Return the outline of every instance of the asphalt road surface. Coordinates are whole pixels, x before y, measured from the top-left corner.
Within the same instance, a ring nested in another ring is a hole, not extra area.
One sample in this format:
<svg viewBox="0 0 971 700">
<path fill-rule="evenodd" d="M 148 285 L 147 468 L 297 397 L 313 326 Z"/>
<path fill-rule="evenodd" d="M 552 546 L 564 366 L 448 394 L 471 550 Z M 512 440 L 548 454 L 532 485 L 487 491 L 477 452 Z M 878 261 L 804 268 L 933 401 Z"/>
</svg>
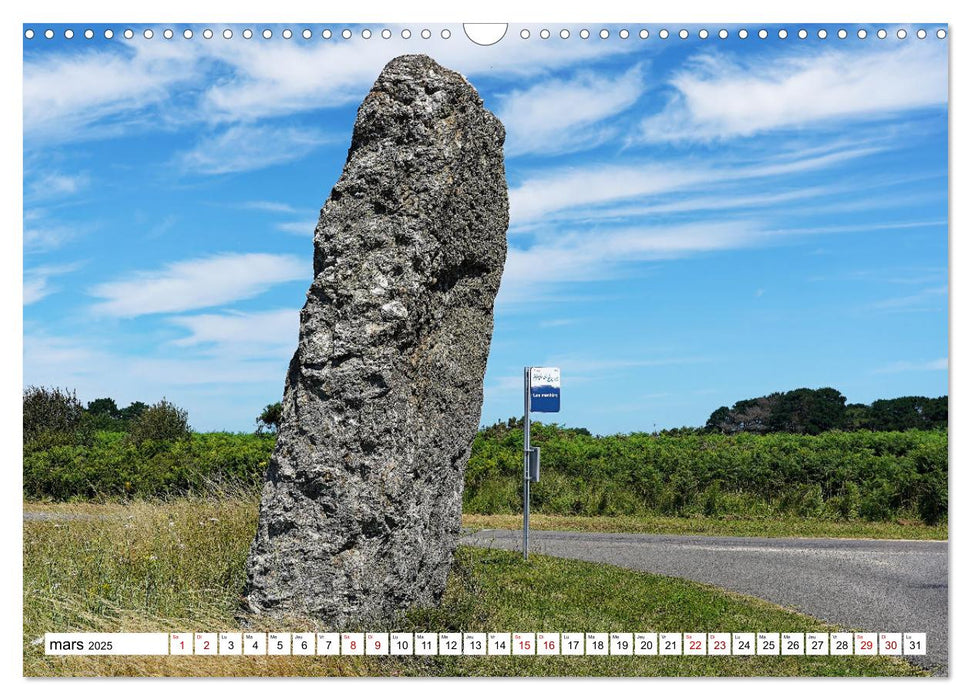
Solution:
<svg viewBox="0 0 971 700">
<path fill-rule="evenodd" d="M 941 675 L 947 675 L 948 649 L 948 542 L 931 541 L 715 537 L 530 531 L 530 552 L 599 563 L 607 563 L 635 570 L 685 578 L 757 597 L 812 616 L 847 629 L 876 632 L 926 632 L 928 652 L 925 657 L 909 657 L 915 662 Z M 521 551 L 522 531 L 484 530 L 463 536 L 462 544 Z"/>
</svg>

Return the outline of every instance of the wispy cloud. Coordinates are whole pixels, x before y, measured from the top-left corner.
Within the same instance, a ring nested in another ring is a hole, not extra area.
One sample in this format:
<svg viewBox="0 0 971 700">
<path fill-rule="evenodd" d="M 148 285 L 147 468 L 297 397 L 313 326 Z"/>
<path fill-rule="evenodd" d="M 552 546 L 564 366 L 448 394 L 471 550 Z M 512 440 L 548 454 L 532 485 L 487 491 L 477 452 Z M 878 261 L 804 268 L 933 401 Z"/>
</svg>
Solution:
<svg viewBox="0 0 971 700">
<path fill-rule="evenodd" d="M 916 286 L 938 285 L 943 280 L 947 280 L 947 268 L 917 266 L 915 267 L 900 267 L 856 270 L 842 273 L 809 276 L 807 280 L 815 282 L 850 281 L 882 285 L 893 285 Z"/>
<path fill-rule="evenodd" d="M 774 233 L 756 221 L 733 221 L 729 222 L 700 223 L 662 227 L 647 227 L 595 230 L 558 235 L 555 239 L 546 240 L 526 249 L 511 247 L 508 252 L 499 297 L 499 303 L 522 302 L 532 300 L 555 285 L 564 283 L 587 282 L 621 275 L 625 267 L 638 262 L 677 258 L 708 251 L 731 249 L 751 245 L 772 237 Z"/>
<path fill-rule="evenodd" d="M 699 196 L 685 195 L 665 201 L 649 203 L 626 203 L 602 205 L 553 212 L 543 218 L 544 225 L 556 222 L 595 222 L 599 224 L 625 221 L 653 215 L 682 214 L 699 214 L 707 212 L 723 213 L 738 210 L 767 210 L 776 208 L 780 205 L 805 200 L 818 200 L 836 191 L 835 187 L 813 186 L 785 190 L 775 193 L 753 194 L 726 192 L 717 196 Z M 791 207 L 787 206 L 785 211 L 791 211 Z"/>
<path fill-rule="evenodd" d="M 24 136 L 30 143 L 88 139 L 128 133 L 133 129 L 177 128 L 187 124 L 252 122 L 361 101 L 385 63 L 397 56 L 416 51 L 415 39 L 404 41 L 396 30 L 394 38 L 332 42 L 274 41 L 258 45 L 236 39 L 229 41 L 148 41 L 116 42 L 103 48 L 27 54 L 24 64 Z M 468 41 L 433 39 L 422 45 L 420 50 L 463 75 L 534 76 L 576 64 L 588 65 L 601 58 L 637 49 L 633 42 L 505 42 L 499 47 L 480 47 Z"/>
<path fill-rule="evenodd" d="M 112 396 L 120 400 L 154 400 L 165 396 L 178 402 L 180 393 L 187 397 L 200 395 L 187 393 L 189 387 L 217 386 L 223 401 L 237 391 L 241 385 L 260 385 L 281 386 L 286 372 L 286 359 L 224 355 L 198 356 L 184 351 L 174 355 L 125 355 L 96 342 L 91 337 L 72 337 L 29 332 L 24 334 L 24 383 L 76 387 L 80 397 Z M 224 410 L 231 413 L 236 410 L 236 406 L 224 404 Z M 217 417 L 213 428 L 225 428 Z M 248 410 L 257 409 L 260 404 L 254 403 Z"/>
<path fill-rule="evenodd" d="M 85 173 L 69 174 L 53 171 L 36 174 L 25 173 L 25 199 L 34 201 L 68 197 L 77 194 L 89 186 L 91 178 Z"/>
<path fill-rule="evenodd" d="M 270 166 L 301 159 L 320 146 L 328 142 L 328 137 L 318 130 L 292 127 L 285 127 L 237 125 L 229 128 L 215 135 L 205 137 L 191 150 L 177 156 L 176 161 L 182 170 L 209 175 L 216 175 L 255 170 Z"/>
<path fill-rule="evenodd" d="M 216 313 L 173 317 L 169 319 L 171 323 L 188 331 L 189 335 L 175 340 L 173 344 L 180 347 L 204 347 L 208 353 L 225 358 L 229 356 L 260 357 L 264 356 L 286 358 L 293 353 L 297 343 L 299 323 L 299 309 L 279 309 L 269 311 Z"/>
<path fill-rule="evenodd" d="M 45 53 L 26 57 L 24 63 L 23 99 L 24 137 L 28 146 L 39 138 L 45 141 L 77 140 L 101 135 L 117 133 L 133 123 L 146 120 L 147 110 L 165 106 L 176 86 L 190 79 L 203 77 L 197 69 L 197 54 L 189 43 L 138 42 L 114 45 L 110 48 Z M 158 128 L 165 120 L 154 120 L 153 127 Z"/>
<path fill-rule="evenodd" d="M 529 176 L 509 192 L 511 225 L 520 226 L 569 210 L 583 210 L 586 217 L 593 207 L 688 191 L 702 185 L 708 187 L 720 183 L 742 182 L 765 178 L 773 178 L 826 168 L 874 153 L 875 147 L 838 147 L 828 152 L 808 154 L 786 153 L 759 162 L 713 167 L 689 162 L 649 163 L 633 157 L 627 164 L 596 163 L 580 168 L 551 168 Z"/>
<path fill-rule="evenodd" d="M 542 328 L 549 328 L 562 327 L 576 324 L 579 319 L 569 318 L 561 318 L 557 319 L 544 319 L 539 322 L 539 326 Z"/>
<path fill-rule="evenodd" d="M 316 220 L 299 221 L 283 222 L 276 224 L 276 229 L 289 234 L 304 236 L 313 236 L 318 221 Z"/>
<path fill-rule="evenodd" d="M 296 214 L 299 210 L 295 207 L 285 203 L 272 201 L 258 200 L 256 201 L 249 201 L 241 203 L 238 206 L 245 209 L 275 213 Z"/>
<path fill-rule="evenodd" d="M 310 274 L 306 261 L 295 256 L 253 253 L 243 254 L 229 253 L 172 263 L 158 270 L 133 272 L 119 280 L 95 285 L 89 293 L 103 300 L 94 305 L 93 310 L 98 313 L 122 317 L 131 317 L 154 313 L 179 312 L 216 306 L 257 296 L 275 285 L 308 278 Z"/>
<path fill-rule="evenodd" d="M 877 48 L 800 51 L 768 60 L 762 55 L 745 61 L 735 60 L 723 52 L 709 52 L 696 57 L 669 81 L 675 93 L 665 109 L 641 122 L 641 138 L 648 141 L 708 141 L 747 136 L 776 129 L 792 129 L 839 120 L 881 117 L 905 110 L 944 105 L 947 100 L 947 49 L 942 42 L 906 42 L 895 48 Z"/>
<path fill-rule="evenodd" d="M 601 123 L 625 111 L 639 99 L 645 88 L 642 66 L 637 66 L 616 77 L 584 71 L 567 80 L 550 80 L 510 93 L 503 98 L 498 114 L 506 129 L 507 136 L 505 150 L 507 156 L 538 152 L 548 155 L 585 149 L 596 145 L 615 133 L 615 128 Z"/>
<path fill-rule="evenodd" d="M 927 287 L 914 294 L 889 298 L 877 301 L 871 304 L 870 308 L 891 311 L 905 311 L 922 310 L 930 304 L 937 306 L 942 299 L 946 300 L 948 292 L 947 286 Z"/>
<path fill-rule="evenodd" d="M 251 120 L 352 103 L 361 100 L 383 66 L 394 57 L 415 52 L 414 40 L 402 40 L 396 31 L 392 39 L 334 42 L 268 42 L 255 51 L 241 42 L 206 42 L 211 59 L 230 68 L 227 78 L 204 92 L 199 109 L 212 120 Z M 502 43 L 500 47 L 481 47 L 467 41 L 432 41 L 420 47 L 422 51 L 445 66 L 469 76 L 487 73 L 491 76 L 532 76 L 575 64 L 586 64 L 608 55 L 635 50 L 636 45 L 625 42 L 563 42 L 559 44 L 538 41 Z"/>
<path fill-rule="evenodd" d="M 23 210 L 23 247 L 25 253 L 38 253 L 47 252 L 59 248 L 69 241 L 82 234 L 90 228 L 90 224 L 79 224 L 65 225 L 59 220 L 54 218 L 44 209 L 33 208 Z"/>
<path fill-rule="evenodd" d="M 884 374 L 910 372 L 941 371 L 947 371 L 949 367 L 948 358 L 945 357 L 934 360 L 923 362 L 904 361 L 896 362 L 874 370 L 873 373 L 878 374 Z"/>
<path fill-rule="evenodd" d="M 23 304 L 27 306 L 36 302 L 59 290 L 51 282 L 52 278 L 72 272 L 80 267 L 80 263 L 70 263 L 72 264 L 39 266 L 25 269 L 23 275 Z"/>
</svg>

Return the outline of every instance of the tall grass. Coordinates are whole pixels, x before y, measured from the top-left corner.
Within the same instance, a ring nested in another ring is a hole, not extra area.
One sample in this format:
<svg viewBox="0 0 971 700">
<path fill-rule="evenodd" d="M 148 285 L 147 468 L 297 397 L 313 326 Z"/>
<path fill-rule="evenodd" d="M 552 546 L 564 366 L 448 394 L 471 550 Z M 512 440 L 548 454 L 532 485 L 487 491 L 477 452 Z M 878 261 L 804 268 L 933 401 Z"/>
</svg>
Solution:
<svg viewBox="0 0 971 700">
<path fill-rule="evenodd" d="M 31 676 L 94 675 L 569 675 L 918 675 L 924 672 L 899 659 L 884 657 L 446 657 L 61 657 L 44 655 L 41 640 L 45 632 L 96 631 L 144 631 L 215 632 L 241 629 L 240 598 L 245 578 L 245 558 L 255 530 L 257 511 L 252 501 L 191 498 L 164 502 L 58 506 L 58 519 L 24 522 L 24 674 Z M 441 607 L 411 610 L 392 626 L 397 631 L 810 631 L 831 629 L 811 618 L 760 601 L 700 584 L 607 566 L 535 556 L 526 564 L 515 553 L 459 548 Z M 313 631 L 327 627 L 306 618 L 277 621 L 249 619 L 250 629 L 269 631 Z"/>
</svg>

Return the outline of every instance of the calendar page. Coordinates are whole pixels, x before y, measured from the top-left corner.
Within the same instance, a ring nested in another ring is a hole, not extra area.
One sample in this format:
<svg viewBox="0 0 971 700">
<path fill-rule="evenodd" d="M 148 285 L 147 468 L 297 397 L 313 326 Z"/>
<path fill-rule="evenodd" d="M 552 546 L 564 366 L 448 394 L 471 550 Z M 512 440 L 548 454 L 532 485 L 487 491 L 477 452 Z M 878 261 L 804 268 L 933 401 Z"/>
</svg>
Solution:
<svg viewBox="0 0 971 700">
<path fill-rule="evenodd" d="M 291 22 L 88 22 L 79 6 L 67 22 L 22 22 L 23 243 L 23 676 L 96 676 L 930 677 L 948 675 L 949 24 L 942 22 L 873 23 L 329 22 L 324 5 Z"/>
</svg>

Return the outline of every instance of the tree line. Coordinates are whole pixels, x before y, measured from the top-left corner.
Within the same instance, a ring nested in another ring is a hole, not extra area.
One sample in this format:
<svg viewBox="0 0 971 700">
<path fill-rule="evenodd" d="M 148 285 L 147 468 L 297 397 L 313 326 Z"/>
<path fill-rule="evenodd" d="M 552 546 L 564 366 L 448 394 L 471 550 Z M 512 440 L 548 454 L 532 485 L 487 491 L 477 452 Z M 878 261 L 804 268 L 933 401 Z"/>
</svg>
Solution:
<svg viewBox="0 0 971 700">
<path fill-rule="evenodd" d="M 50 387 L 27 386 L 23 391 L 23 443 L 25 451 L 39 451 L 59 446 L 90 445 L 98 431 L 125 433 L 129 442 L 139 444 L 149 441 L 164 441 L 184 439 L 192 434 L 187 411 L 164 399 L 150 405 L 139 400 L 121 409 L 113 398 L 98 398 L 85 405 L 78 401 L 75 390 Z"/>
<path fill-rule="evenodd" d="M 948 434 L 942 430 L 846 430 L 848 409 L 842 396 L 832 390 L 801 390 L 760 398 L 761 417 L 742 401 L 727 410 L 744 412 L 733 435 L 723 435 L 718 427 L 593 437 L 587 429 L 532 423 L 532 441 L 543 448 L 544 478 L 533 490 L 536 512 L 569 515 L 703 515 L 711 517 L 763 517 L 792 515 L 812 518 L 884 520 L 916 517 L 931 525 L 947 519 Z M 254 489 L 262 484 L 276 439 L 271 430 L 280 422 L 279 404 L 267 406 L 259 418 L 262 425 L 254 434 L 193 433 L 185 410 L 164 399 L 154 403 L 119 408 L 112 399 L 97 399 L 83 406 L 73 391 L 30 386 L 24 390 L 23 496 L 47 499 L 162 497 L 224 489 Z M 514 513 L 521 502 L 523 419 L 511 418 L 478 431 L 465 473 L 464 509 L 476 513 Z M 873 416 L 888 414 L 893 421 L 913 420 L 913 401 L 898 400 L 871 403 L 866 419 L 877 426 Z M 925 399 L 919 414 L 932 426 L 946 425 L 946 401 Z"/>
<path fill-rule="evenodd" d="M 948 396 L 933 398 L 913 396 L 876 400 L 870 404 L 856 403 L 846 404 L 846 397 L 834 388 L 826 387 L 817 389 L 801 388 L 738 401 L 730 407 L 722 406 L 713 412 L 706 423 L 705 431 L 725 434 L 750 433 L 786 433 L 815 435 L 832 430 L 904 431 L 913 429 L 930 430 L 946 429 L 948 424 Z"/>
</svg>

